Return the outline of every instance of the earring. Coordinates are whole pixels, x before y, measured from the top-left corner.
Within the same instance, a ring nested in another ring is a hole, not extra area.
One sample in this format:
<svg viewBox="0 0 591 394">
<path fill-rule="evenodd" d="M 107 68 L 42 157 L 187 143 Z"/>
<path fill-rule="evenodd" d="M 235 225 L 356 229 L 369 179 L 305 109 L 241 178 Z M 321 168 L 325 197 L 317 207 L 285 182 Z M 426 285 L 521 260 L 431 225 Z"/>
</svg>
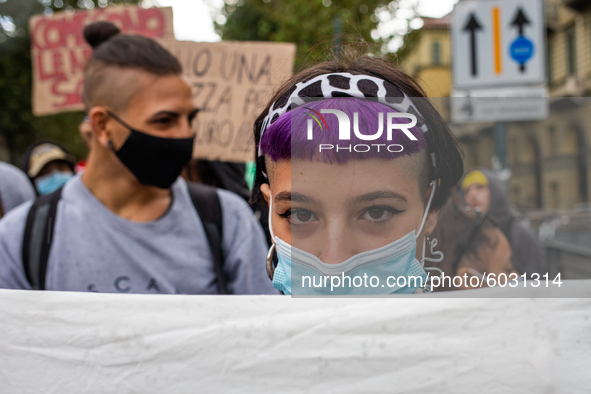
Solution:
<svg viewBox="0 0 591 394">
<path fill-rule="evenodd" d="M 272 280 L 274 276 L 275 267 L 273 265 L 273 257 L 275 249 L 275 243 L 272 243 L 272 244 L 269 249 L 266 260 L 266 267 L 267 273 L 270 279 Z"/>
<path fill-rule="evenodd" d="M 438 240 L 434 237 L 431 241 L 428 234 L 425 236 L 427 242 L 430 246 L 430 251 L 431 255 L 435 256 L 439 256 L 436 258 L 425 257 L 425 242 L 424 240 L 423 249 L 423 256 L 422 260 L 423 266 L 425 261 L 427 261 L 437 263 L 442 261 L 444 257 L 444 256 L 443 252 L 434 250 L 438 243 Z"/>
<path fill-rule="evenodd" d="M 421 264 L 423 268 L 427 273 L 427 279 L 423 288 L 423 292 L 427 293 L 431 292 L 431 288 L 429 284 L 433 275 L 429 275 L 428 271 L 436 272 L 440 279 L 440 284 L 443 280 L 444 276 L 444 272 L 438 267 L 424 267 L 425 261 L 428 261 L 436 263 L 443 261 L 444 256 L 443 252 L 439 251 L 434 251 L 434 249 L 437 245 L 438 242 L 436 238 L 430 240 L 428 235 L 426 235 L 423 242 L 423 248 Z M 438 258 L 430 258 L 425 256 L 425 246 L 426 241 L 430 246 L 430 253 L 434 256 L 438 256 Z"/>
</svg>

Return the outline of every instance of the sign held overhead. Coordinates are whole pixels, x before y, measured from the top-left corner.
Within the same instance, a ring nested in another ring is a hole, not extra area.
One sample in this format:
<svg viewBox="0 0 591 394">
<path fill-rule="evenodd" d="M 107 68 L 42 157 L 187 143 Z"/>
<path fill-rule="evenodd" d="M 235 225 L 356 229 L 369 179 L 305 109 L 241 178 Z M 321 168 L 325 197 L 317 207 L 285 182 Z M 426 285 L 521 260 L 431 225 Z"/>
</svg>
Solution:
<svg viewBox="0 0 591 394">
<path fill-rule="evenodd" d="M 159 42 L 178 59 L 183 67 L 184 75 L 191 86 L 194 103 L 201 110 L 194 123 L 196 137 L 193 157 L 205 159 L 238 162 L 250 161 L 255 158 L 255 144 L 252 129 L 255 119 L 262 110 L 275 89 L 292 75 L 296 45 L 288 43 L 250 42 L 238 42 L 224 41 L 216 43 L 164 40 Z"/>
<path fill-rule="evenodd" d="M 154 38 L 174 38 L 172 7 L 144 9 L 134 5 L 118 5 L 89 11 L 59 12 L 50 16 L 38 15 L 31 17 L 29 23 L 31 35 L 31 53 L 33 72 L 33 83 L 32 106 L 33 113 L 37 116 L 80 110 L 84 108 L 81 97 L 84 67 L 93 50 L 85 41 L 82 33 L 85 26 L 96 21 L 106 20 L 116 24 L 123 33 L 136 34 Z"/>
</svg>

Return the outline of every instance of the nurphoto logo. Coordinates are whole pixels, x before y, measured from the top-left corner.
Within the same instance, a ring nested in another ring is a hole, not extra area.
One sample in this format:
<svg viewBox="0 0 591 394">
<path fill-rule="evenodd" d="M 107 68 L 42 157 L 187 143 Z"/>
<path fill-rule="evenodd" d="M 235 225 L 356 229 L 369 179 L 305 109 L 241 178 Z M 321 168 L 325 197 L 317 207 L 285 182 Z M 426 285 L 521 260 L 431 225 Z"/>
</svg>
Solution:
<svg viewBox="0 0 591 394">
<path fill-rule="evenodd" d="M 395 130 L 401 130 L 411 141 L 417 141 L 417 138 L 408 130 L 417 125 L 417 119 L 415 115 L 408 113 L 389 112 L 385 114 L 381 112 L 377 114 L 378 118 L 378 130 L 372 134 L 362 134 L 359 129 L 359 116 L 358 112 L 354 112 L 353 117 L 353 133 L 359 139 L 365 141 L 374 141 L 382 137 L 384 130 L 384 123 L 386 123 L 386 136 L 388 141 L 391 141 Z M 319 112 L 306 107 L 310 112 L 304 112 L 311 117 L 307 122 L 307 139 L 312 141 L 314 133 L 314 122 L 316 122 L 322 132 L 328 131 L 327 123 L 322 114 L 331 114 L 337 116 L 339 131 L 339 140 L 344 141 L 351 140 L 351 122 L 348 115 L 342 111 L 334 109 L 321 109 Z M 337 152 L 341 150 L 360 152 L 368 152 L 374 147 L 379 152 L 382 146 L 390 152 L 402 152 L 403 146 L 399 144 L 363 144 L 347 145 L 343 146 L 330 144 L 319 144 L 319 151 L 336 149 Z M 409 119 L 409 123 L 395 123 L 394 119 Z"/>
</svg>

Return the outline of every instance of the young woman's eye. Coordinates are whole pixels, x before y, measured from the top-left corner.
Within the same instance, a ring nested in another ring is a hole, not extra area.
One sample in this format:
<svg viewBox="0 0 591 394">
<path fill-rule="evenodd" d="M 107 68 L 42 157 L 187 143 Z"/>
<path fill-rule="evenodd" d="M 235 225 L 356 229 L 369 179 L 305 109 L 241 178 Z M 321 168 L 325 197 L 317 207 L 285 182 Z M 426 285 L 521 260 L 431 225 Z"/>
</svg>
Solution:
<svg viewBox="0 0 591 394">
<path fill-rule="evenodd" d="M 284 213 L 285 214 L 280 214 L 281 217 L 286 218 L 293 224 L 303 224 L 308 223 L 317 219 L 316 215 L 312 211 L 300 209 L 296 210 L 295 209 L 291 209 Z"/>
<path fill-rule="evenodd" d="M 301 223 L 305 223 L 310 221 L 313 220 L 315 215 L 310 211 L 304 210 L 297 210 L 299 211 L 292 212 L 291 218 L 292 222 Z"/>
<path fill-rule="evenodd" d="M 361 219 L 373 221 L 380 221 L 385 220 L 394 214 L 401 212 L 401 211 L 395 209 L 390 207 L 371 207 L 364 211 L 361 216 Z"/>
</svg>

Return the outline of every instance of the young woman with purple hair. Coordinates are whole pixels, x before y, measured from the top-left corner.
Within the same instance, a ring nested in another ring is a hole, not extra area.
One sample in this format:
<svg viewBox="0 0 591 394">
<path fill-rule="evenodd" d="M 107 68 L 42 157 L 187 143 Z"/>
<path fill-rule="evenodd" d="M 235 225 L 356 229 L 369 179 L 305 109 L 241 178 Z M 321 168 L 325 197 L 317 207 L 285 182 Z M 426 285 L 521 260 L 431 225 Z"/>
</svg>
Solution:
<svg viewBox="0 0 591 394">
<path fill-rule="evenodd" d="M 267 269 L 275 287 L 287 294 L 302 295 L 372 295 L 419 292 L 426 287 L 427 275 L 423 268 L 425 248 L 437 245 L 428 237 L 436 225 L 438 211 L 445 204 L 451 189 L 460 179 L 463 171 L 462 154 L 455 138 L 440 115 L 428 101 L 420 87 L 408 76 L 385 61 L 365 56 L 347 62 L 333 61 L 319 64 L 295 75 L 280 88 L 255 123 L 255 139 L 258 149 L 257 172 L 252 201 L 265 200 L 269 206 L 269 226 L 273 241 L 267 261 Z M 275 251 L 278 263 L 271 262 Z"/>
</svg>

